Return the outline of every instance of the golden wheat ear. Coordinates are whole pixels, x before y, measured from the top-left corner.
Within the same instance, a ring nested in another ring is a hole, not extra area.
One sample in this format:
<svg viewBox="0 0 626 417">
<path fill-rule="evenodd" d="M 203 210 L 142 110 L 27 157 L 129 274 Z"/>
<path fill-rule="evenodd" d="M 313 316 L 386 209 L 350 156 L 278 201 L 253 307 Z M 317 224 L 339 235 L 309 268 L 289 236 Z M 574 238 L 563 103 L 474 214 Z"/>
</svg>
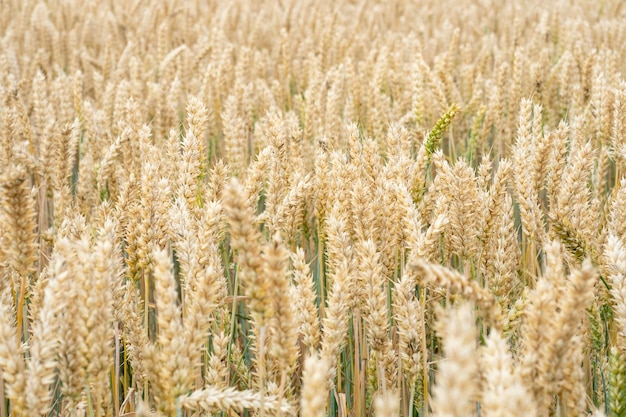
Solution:
<svg viewBox="0 0 626 417">
<path fill-rule="evenodd" d="M 479 376 L 479 368 L 474 311 L 472 304 L 467 303 L 460 306 L 456 306 L 445 310 L 440 310 L 437 332 L 443 338 L 443 347 L 445 358 L 438 366 L 438 378 L 433 391 L 433 410 L 441 415 L 460 416 L 466 413 L 472 413 L 475 408 Z"/>
</svg>

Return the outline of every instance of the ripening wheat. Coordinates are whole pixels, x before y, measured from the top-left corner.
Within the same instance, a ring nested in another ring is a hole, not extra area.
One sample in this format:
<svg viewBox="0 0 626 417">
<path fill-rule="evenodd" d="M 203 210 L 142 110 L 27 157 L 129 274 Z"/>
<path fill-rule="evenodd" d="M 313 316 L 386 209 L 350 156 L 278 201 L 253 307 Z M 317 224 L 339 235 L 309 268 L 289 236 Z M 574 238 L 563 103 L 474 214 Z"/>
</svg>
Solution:
<svg viewBox="0 0 626 417">
<path fill-rule="evenodd" d="M 621 0 L 531 0 L 523 2 L 488 0 L 184 0 L 0 0 L 0 416 L 124 417 L 139 416 L 465 417 L 626 416 L 626 8 Z"/>
</svg>

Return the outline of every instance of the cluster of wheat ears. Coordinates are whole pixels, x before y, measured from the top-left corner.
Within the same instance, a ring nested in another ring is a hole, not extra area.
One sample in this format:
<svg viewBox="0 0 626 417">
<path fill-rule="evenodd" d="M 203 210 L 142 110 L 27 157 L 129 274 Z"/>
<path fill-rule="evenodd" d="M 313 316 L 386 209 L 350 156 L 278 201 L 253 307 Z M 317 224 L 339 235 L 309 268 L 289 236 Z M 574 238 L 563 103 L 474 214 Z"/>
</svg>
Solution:
<svg viewBox="0 0 626 417">
<path fill-rule="evenodd" d="M 0 0 L 0 416 L 148 416 L 455 417 L 626 416 L 626 79 L 626 8 L 621 0 L 462 0 L 131 0 Z"/>
</svg>

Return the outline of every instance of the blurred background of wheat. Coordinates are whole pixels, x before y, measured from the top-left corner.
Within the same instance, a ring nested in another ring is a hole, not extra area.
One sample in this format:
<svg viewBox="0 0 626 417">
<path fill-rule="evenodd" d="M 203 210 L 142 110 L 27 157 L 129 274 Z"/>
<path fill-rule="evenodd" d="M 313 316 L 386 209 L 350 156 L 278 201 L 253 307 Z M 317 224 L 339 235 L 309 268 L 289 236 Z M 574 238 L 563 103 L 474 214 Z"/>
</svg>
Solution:
<svg viewBox="0 0 626 417">
<path fill-rule="evenodd" d="M 0 416 L 342 416 L 626 416 L 626 167 L 626 8 L 620 0 L 505 1 L 489 0 L 300 0 L 163 1 L 153 0 L 0 0 Z"/>
</svg>

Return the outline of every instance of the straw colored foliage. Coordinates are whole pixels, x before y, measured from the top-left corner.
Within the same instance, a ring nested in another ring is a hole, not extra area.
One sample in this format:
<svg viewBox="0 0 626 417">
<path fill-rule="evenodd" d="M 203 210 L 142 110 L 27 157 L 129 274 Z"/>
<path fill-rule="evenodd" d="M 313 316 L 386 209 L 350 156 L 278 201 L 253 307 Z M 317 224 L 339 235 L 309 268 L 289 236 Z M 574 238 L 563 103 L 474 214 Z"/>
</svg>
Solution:
<svg viewBox="0 0 626 417">
<path fill-rule="evenodd" d="M 0 0 L 0 417 L 253 416 L 309 417 L 626 416 L 626 8 L 621 0 L 387 0 Z"/>
</svg>

